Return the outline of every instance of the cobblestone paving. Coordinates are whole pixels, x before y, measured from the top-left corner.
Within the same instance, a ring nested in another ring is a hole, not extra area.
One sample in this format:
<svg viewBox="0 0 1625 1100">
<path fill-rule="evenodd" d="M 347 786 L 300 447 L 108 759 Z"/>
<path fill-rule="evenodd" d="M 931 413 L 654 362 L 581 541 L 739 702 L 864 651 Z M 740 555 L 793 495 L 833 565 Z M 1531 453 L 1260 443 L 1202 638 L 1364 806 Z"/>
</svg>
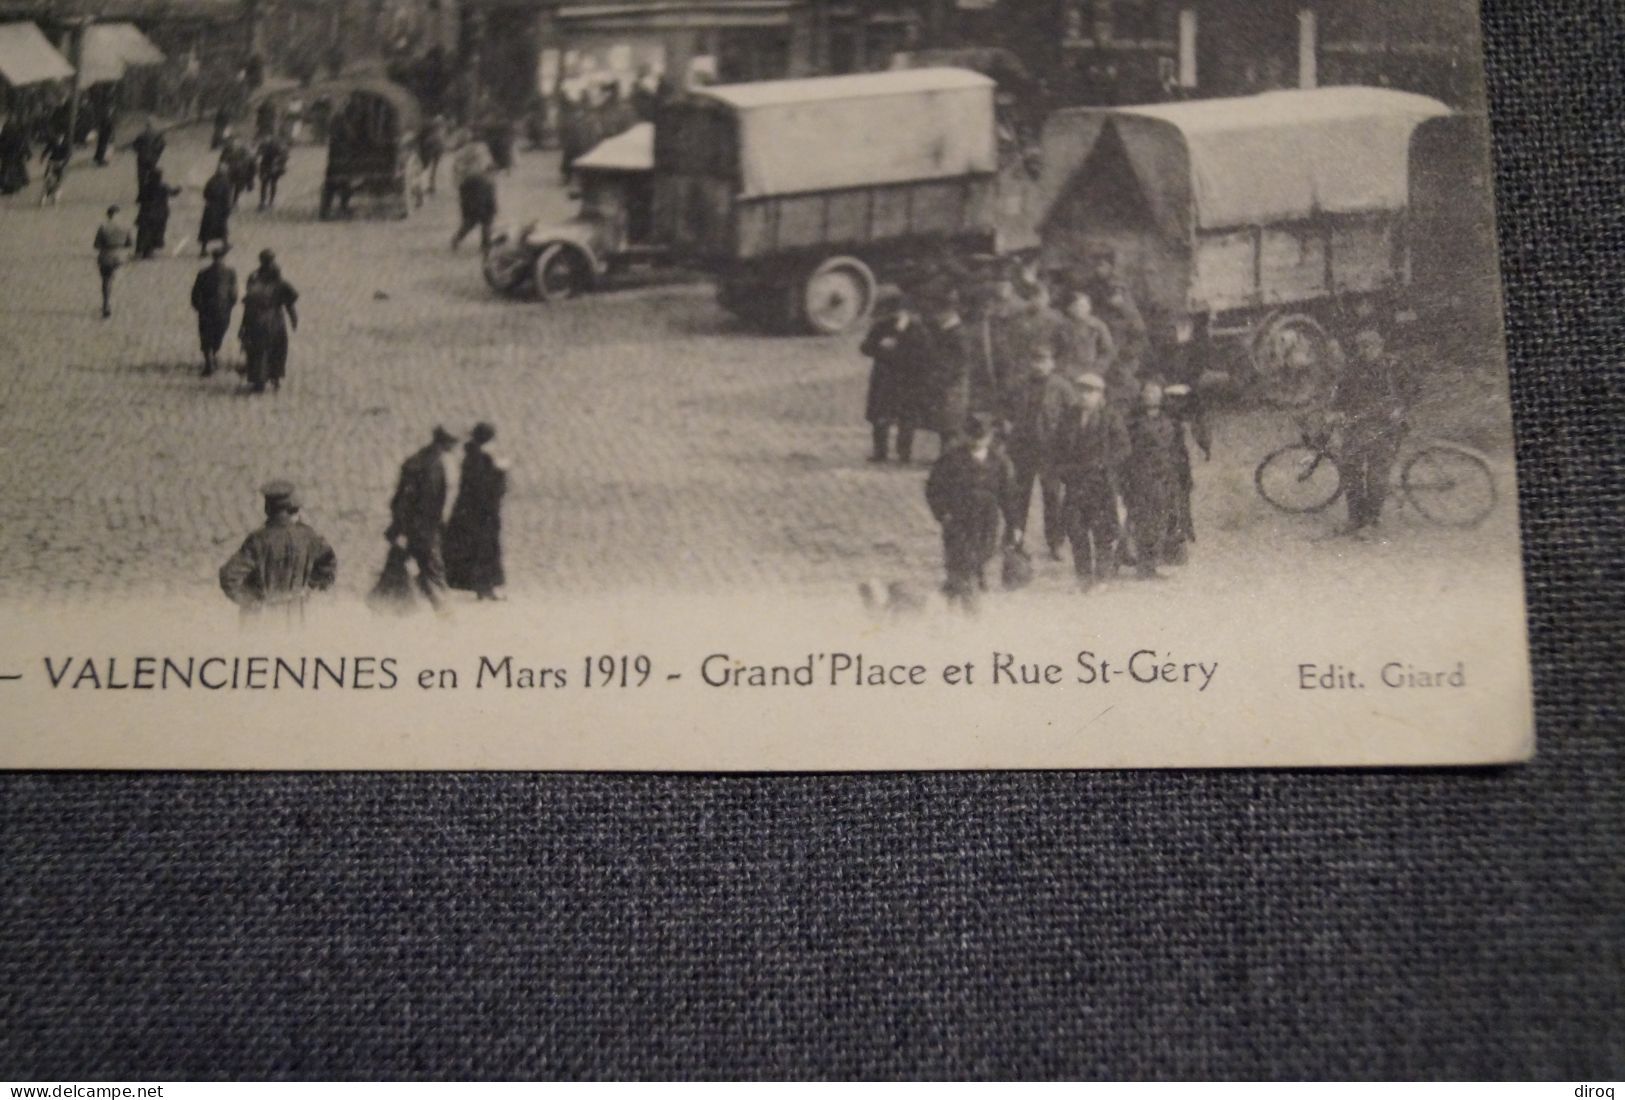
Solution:
<svg viewBox="0 0 1625 1100">
<path fill-rule="evenodd" d="M 747 331 L 718 308 L 708 283 L 672 273 L 636 276 L 613 291 L 553 306 L 497 299 L 481 281 L 475 248 L 449 251 L 456 201 L 447 189 L 408 220 L 322 224 L 313 217 L 323 152 L 298 149 L 276 214 L 246 208 L 233 219 L 234 263 L 245 278 L 259 249 L 271 246 L 302 295 L 288 381 L 279 395 L 245 396 L 233 375 L 199 378 L 193 316 L 187 304 L 207 153 L 197 131 L 172 135 L 165 171 L 192 186 L 175 204 L 169 255 L 120 272 L 112 321 L 100 321 L 91 238 L 106 203 L 119 200 L 133 217 L 133 163 L 126 152 L 104 171 L 75 165 L 62 206 L 40 210 L 29 193 L 0 203 L 0 597 L 210 592 L 218 565 L 259 520 L 258 484 L 279 475 L 303 486 L 307 517 L 336 544 L 344 591 L 364 592 L 381 562 L 389 496 L 400 460 L 425 442 L 431 425 L 493 420 L 515 471 L 505 516 L 505 543 L 514 593 L 641 588 L 846 590 L 867 576 L 934 579 L 941 552 L 921 491 L 925 469 L 870 466 L 862 410 L 867 369 L 855 341 L 770 337 Z M 1251 491 L 1251 466 L 1289 430 L 1276 417 L 1238 413 L 1219 422 L 1220 460 L 1201 468 L 1197 562 L 1161 592 L 1239 584 L 1305 560 L 1345 569 L 1350 554 L 1377 563 L 1408 558 L 1441 561 L 1494 544 L 1487 530 L 1455 535 L 1400 522 L 1389 545 L 1353 549 L 1310 537 L 1330 523 L 1271 516 Z M 505 217 L 524 211 L 560 217 L 570 209 L 549 156 L 531 153 L 499 184 Z M 1514 522 L 1508 480 L 1494 533 L 1509 538 Z M 1065 569 L 1048 566 L 1041 583 L 1062 590 Z"/>
</svg>

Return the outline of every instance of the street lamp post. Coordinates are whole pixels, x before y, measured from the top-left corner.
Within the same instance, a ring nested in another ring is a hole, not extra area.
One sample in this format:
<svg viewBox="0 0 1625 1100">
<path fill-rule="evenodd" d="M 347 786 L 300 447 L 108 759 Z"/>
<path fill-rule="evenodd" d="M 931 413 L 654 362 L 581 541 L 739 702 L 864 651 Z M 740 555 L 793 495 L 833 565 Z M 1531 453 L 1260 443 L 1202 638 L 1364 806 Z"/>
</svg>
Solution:
<svg viewBox="0 0 1625 1100">
<path fill-rule="evenodd" d="M 76 143 L 79 103 L 83 81 L 83 68 L 87 33 L 95 18 L 89 15 L 79 15 L 70 21 L 73 73 L 69 103 L 67 143 L 70 153 Z"/>
</svg>

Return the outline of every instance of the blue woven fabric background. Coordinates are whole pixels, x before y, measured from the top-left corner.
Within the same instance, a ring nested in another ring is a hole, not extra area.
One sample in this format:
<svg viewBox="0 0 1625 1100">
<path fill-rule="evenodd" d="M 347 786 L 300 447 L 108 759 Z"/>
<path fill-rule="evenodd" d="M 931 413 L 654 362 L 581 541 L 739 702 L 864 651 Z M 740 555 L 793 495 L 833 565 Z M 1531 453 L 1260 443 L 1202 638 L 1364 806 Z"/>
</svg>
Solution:
<svg viewBox="0 0 1625 1100">
<path fill-rule="evenodd" d="M 0 777 L 0 1078 L 684 1076 L 1332 1076 L 1621 1078 L 1625 1071 L 1625 753 L 1619 678 L 1622 372 L 1625 349 L 1625 8 L 1615 0 L 1488 0 L 1486 7 L 1541 748 L 1529 767 L 1448 772 L 919 775 L 779 778 L 408 775 L 17 774 Z"/>
</svg>

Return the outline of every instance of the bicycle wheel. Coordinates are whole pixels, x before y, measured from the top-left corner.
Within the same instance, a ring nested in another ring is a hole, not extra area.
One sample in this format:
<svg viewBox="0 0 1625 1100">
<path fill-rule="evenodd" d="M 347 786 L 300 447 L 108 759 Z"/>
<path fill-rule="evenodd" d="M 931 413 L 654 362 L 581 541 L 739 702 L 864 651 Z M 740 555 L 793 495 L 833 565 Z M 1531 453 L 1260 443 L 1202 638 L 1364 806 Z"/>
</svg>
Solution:
<svg viewBox="0 0 1625 1100">
<path fill-rule="evenodd" d="M 1405 462 L 1401 477 L 1401 485 L 1406 497 L 1425 518 L 1437 524 L 1454 527 L 1472 527 L 1482 522 L 1492 511 L 1497 498 L 1494 478 L 1487 459 L 1467 447 L 1444 442 L 1430 442 Z"/>
<path fill-rule="evenodd" d="M 1255 472 L 1255 484 L 1261 496 L 1273 506 L 1285 512 L 1299 514 L 1319 512 L 1329 506 L 1340 494 L 1342 489 L 1340 473 L 1334 460 L 1324 451 L 1300 442 L 1287 445 L 1273 452 L 1261 461 Z"/>
</svg>

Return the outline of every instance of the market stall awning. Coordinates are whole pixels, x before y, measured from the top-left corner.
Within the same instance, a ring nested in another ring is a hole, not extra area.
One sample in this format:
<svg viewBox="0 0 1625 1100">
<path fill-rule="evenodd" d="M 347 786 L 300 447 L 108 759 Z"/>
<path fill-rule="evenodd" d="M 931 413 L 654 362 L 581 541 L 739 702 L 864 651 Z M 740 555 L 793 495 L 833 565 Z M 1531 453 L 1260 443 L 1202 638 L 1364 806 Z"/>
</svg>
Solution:
<svg viewBox="0 0 1625 1100">
<path fill-rule="evenodd" d="M 47 81 L 70 78 L 73 74 L 73 67 L 50 43 L 36 25 L 31 22 L 0 23 L 0 78 L 13 87 L 20 87 Z"/>
<path fill-rule="evenodd" d="M 135 25 L 126 22 L 95 23 L 86 28 L 83 50 L 81 83 L 87 86 L 121 79 L 128 68 L 163 63 L 165 56 Z"/>
</svg>

